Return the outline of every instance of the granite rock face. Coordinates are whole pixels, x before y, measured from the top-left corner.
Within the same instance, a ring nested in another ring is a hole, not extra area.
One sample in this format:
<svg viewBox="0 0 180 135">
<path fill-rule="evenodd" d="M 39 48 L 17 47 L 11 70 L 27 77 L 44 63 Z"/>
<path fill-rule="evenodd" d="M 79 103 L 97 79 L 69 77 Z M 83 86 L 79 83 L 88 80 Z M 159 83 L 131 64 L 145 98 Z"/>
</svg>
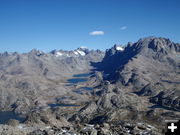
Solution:
<svg viewBox="0 0 180 135">
<path fill-rule="evenodd" d="M 95 101 L 89 103 L 70 119 L 70 121 L 74 121 L 82 123 L 99 124 L 107 122 L 114 123 L 125 120 L 129 121 L 139 121 L 147 123 L 151 123 L 157 127 L 159 122 L 163 123 L 165 119 L 171 119 L 180 117 L 179 110 L 179 102 L 180 94 L 179 96 L 180 79 L 178 75 L 180 72 L 179 64 L 180 66 L 180 45 L 176 43 L 171 42 L 169 39 L 152 37 L 141 39 L 135 43 L 130 43 L 121 51 L 116 51 L 114 47 L 109 50 L 107 50 L 104 59 L 100 62 L 95 64 L 98 70 L 103 71 L 101 72 L 107 74 L 107 76 L 103 76 L 98 86 L 94 90 L 93 94 L 97 97 Z M 146 127 L 141 123 L 134 129 L 143 129 Z M 132 134 L 137 132 L 134 130 Z M 119 133 L 122 133 L 122 128 Z M 154 133 L 157 134 L 162 134 L 160 133 Z"/>
<path fill-rule="evenodd" d="M 163 91 L 167 97 L 172 97 L 173 97 L 172 102 L 177 102 L 173 100 L 179 98 L 179 94 L 171 94 L 171 91 L 175 91 L 172 93 L 179 93 L 180 81 L 180 44 L 171 42 L 170 40 L 165 38 L 151 37 L 146 37 L 148 38 L 143 38 L 139 40 L 135 43 L 130 43 L 125 47 L 123 51 L 114 52 L 113 49 L 108 50 L 102 62 L 98 63 L 97 66 L 100 70 L 105 72 L 109 74 L 108 79 L 112 84 L 123 89 L 127 89 L 138 94 L 140 96 L 144 96 L 153 97 L 157 95 Z M 152 101 L 155 103 L 161 103 L 161 98 L 158 102 Z M 159 104 L 165 107 L 165 103 Z M 169 107 L 173 109 L 173 105 Z M 165 99 L 163 99 L 163 103 L 164 102 Z M 168 103 L 167 99 L 166 100 Z"/>
<path fill-rule="evenodd" d="M 173 90 L 169 91 L 162 91 L 156 96 L 150 98 L 150 100 L 151 102 L 162 106 L 166 108 L 169 108 L 175 110 L 180 111 L 180 90 Z"/>
</svg>

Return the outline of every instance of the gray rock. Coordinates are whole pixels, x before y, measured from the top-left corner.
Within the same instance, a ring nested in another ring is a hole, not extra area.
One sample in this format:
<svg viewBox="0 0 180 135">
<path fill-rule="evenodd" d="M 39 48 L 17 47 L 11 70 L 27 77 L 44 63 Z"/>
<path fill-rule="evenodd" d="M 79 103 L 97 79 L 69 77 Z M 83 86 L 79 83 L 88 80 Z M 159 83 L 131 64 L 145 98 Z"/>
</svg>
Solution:
<svg viewBox="0 0 180 135">
<path fill-rule="evenodd" d="M 7 123 L 9 125 L 15 127 L 19 125 L 19 121 L 14 119 L 10 119 Z"/>
<path fill-rule="evenodd" d="M 13 105 L 15 112 L 24 114 L 29 112 L 28 111 L 36 106 L 35 101 L 40 100 L 48 102 L 54 100 L 57 96 L 61 96 L 71 92 L 70 90 L 64 86 L 64 82 L 73 75 L 77 73 L 89 71 L 92 68 L 91 65 L 92 62 L 97 62 L 101 61 L 104 55 L 104 52 L 97 50 L 90 50 L 83 48 L 79 48 L 73 51 L 68 51 L 58 50 L 47 53 L 34 49 L 28 53 L 11 53 L 11 54 L 7 52 L 0 55 L 0 60 L 1 64 L 0 69 L 0 110 L 11 110 Z"/>
</svg>

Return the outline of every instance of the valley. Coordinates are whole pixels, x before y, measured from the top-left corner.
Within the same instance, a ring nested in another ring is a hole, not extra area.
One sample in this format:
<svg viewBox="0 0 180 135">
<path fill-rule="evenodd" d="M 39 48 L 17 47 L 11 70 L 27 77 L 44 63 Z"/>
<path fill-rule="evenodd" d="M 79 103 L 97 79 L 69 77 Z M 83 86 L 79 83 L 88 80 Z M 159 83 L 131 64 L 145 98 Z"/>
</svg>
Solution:
<svg viewBox="0 0 180 135">
<path fill-rule="evenodd" d="M 22 54 L 16 53 L 4 53 L 0 54 L 0 61 L 1 63 L 0 70 L 0 133 L 19 135 L 57 135 L 61 134 L 72 135 L 116 135 L 123 134 L 127 135 L 134 134 L 148 135 L 146 134 L 160 135 L 165 133 L 165 120 L 180 119 L 180 59 L 180 44 L 172 42 L 169 39 L 157 37 L 140 38 L 136 43 L 129 43 L 125 46 L 114 46 L 105 52 L 98 50 L 89 50 L 86 48 L 79 48 L 73 51 L 54 50 L 48 53 L 44 53 L 35 49 L 27 53 Z"/>
</svg>

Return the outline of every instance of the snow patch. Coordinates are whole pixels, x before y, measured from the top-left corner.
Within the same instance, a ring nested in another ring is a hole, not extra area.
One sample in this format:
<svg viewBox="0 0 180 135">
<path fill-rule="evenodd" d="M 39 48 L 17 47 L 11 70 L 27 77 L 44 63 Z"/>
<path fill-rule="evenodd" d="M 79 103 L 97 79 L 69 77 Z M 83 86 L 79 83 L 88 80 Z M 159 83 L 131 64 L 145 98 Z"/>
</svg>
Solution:
<svg viewBox="0 0 180 135">
<path fill-rule="evenodd" d="M 78 50 L 74 51 L 75 56 L 76 55 L 80 55 L 82 56 L 86 55 L 85 52 Z"/>
<path fill-rule="evenodd" d="M 22 129 L 23 129 L 23 126 L 22 125 L 18 125 L 17 128 Z"/>
<path fill-rule="evenodd" d="M 116 46 L 116 50 L 124 51 L 123 50 L 125 49 L 119 46 Z"/>
<path fill-rule="evenodd" d="M 78 50 L 76 51 L 82 56 L 86 55 L 85 54 L 85 52 Z"/>
<path fill-rule="evenodd" d="M 57 57 L 64 55 L 60 52 L 57 52 L 56 54 L 56 58 Z"/>
<path fill-rule="evenodd" d="M 76 51 L 73 52 L 75 53 L 73 54 L 78 55 L 78 52 Z"/>
<path fill-rule="evenodd" d="M 66 54 L 67 57 L 72 57 L 68 54 Z"/>
</svg>

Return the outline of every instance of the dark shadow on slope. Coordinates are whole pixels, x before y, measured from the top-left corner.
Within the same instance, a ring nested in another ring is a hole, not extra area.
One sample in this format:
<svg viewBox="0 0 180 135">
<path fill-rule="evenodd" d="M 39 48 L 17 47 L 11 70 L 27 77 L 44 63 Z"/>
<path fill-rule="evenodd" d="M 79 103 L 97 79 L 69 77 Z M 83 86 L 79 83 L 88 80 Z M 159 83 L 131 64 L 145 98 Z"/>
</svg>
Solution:
<svg viewBox="0 0 180 135">
<path fill-rule="evenodd" d="M 99 116 L 98 116 L 92 119 L 89 123 L 90 124 L 101 124 L 105 121 L 107 120 L 107 116 L 103 115 Z"/>
<path fill-rule="evenodd" d="M 117 69 L 118 69 L 119 73 L 124 67 L 124 65 L 128 63 L 130 59 L 131 61 L 133 57 L 134 59 L 136 54 L 137 55 L 140 52 L 141 48 L 140 46 L 135 44 L 132 45 L 128 44 L 124 51 L 119 51 L 114 54 L 110 54 L 108 49 L 106 52 L 106 54 L 102 61 L 100 62 L 94 63 L 96 62 L 91 62 L 91 66 L 92 66 L 95 68 L 92 70 L 97 71 L 101 71 L 105 73 L 105 74 L 109 74 L 111 75 L 110 79 L 111 78 L 115 79 L 116 78 L 115 74 L 114 74 Z"/>
</svg>

